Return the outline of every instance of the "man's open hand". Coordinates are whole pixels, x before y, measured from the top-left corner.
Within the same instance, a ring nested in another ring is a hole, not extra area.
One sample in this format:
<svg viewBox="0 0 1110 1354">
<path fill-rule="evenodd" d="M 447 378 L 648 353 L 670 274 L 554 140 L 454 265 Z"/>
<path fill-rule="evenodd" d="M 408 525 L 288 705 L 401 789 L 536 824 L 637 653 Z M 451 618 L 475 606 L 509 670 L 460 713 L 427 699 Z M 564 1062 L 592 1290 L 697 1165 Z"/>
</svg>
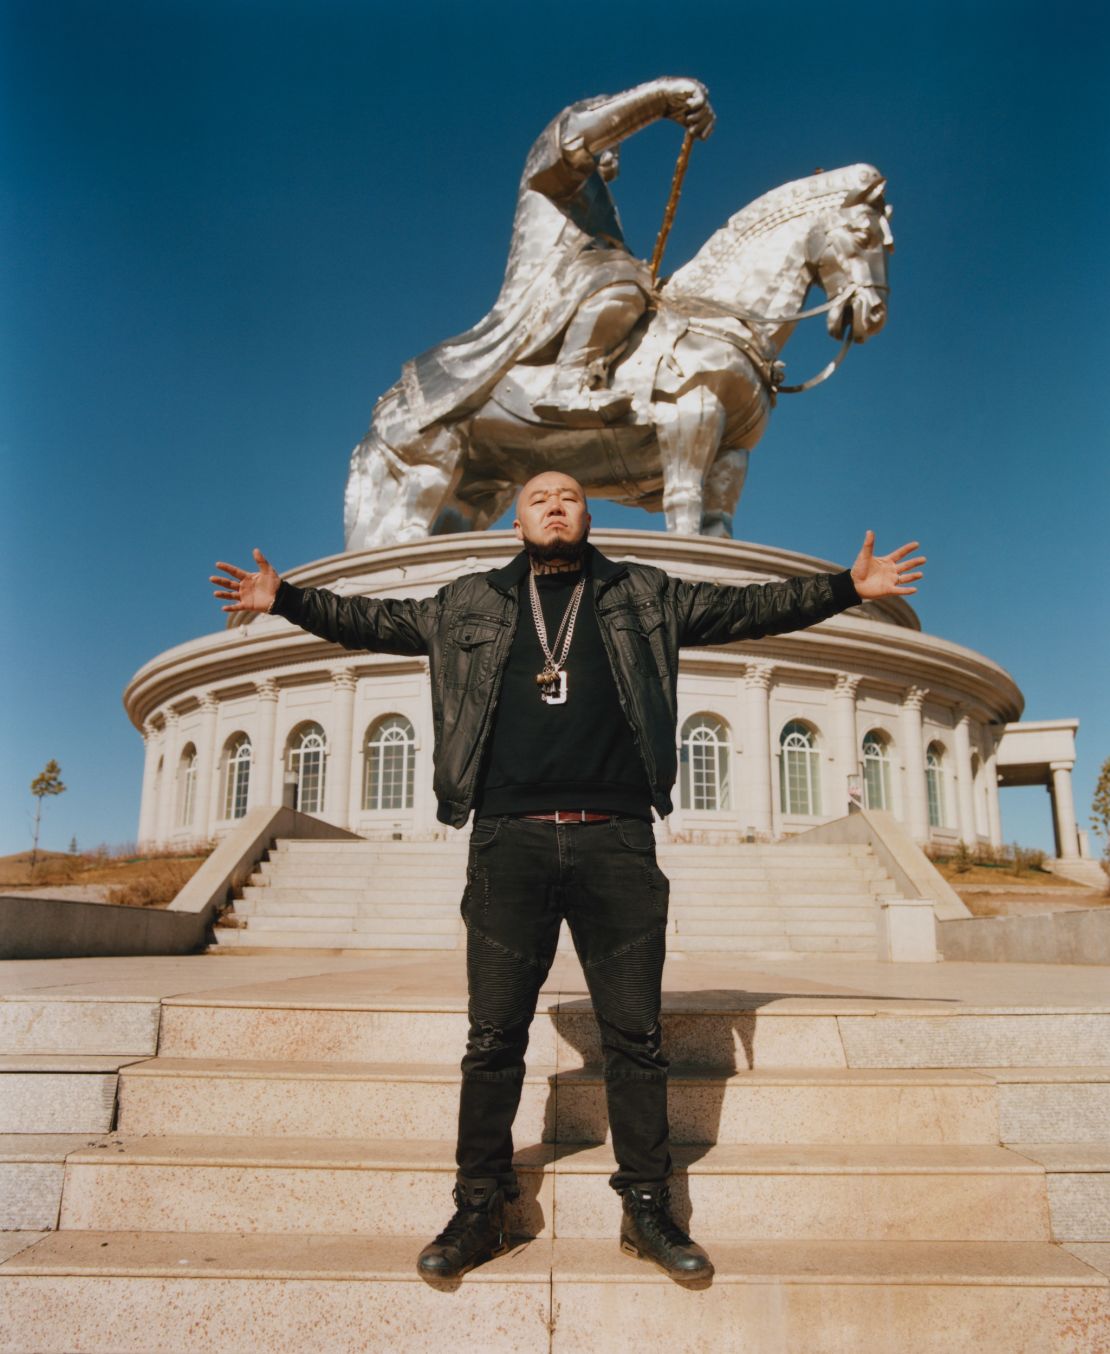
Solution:
<svg viewBox="0 0 1110 1354">
<path fill-rule="evenodd" d="M 267 612 L 272 604 L 281 581 L 278 575 L 259 549 L 255 548 L 252 553 L 255 561 L 260 566 L 258 572 L 250 573 L 226 562 L 218 561 L 216 567 L 230 576 L 212 575 L 209 580 L 218 586 L 213 595 L 218 599 L 230 599 L 230 604 L 221 607 L 224 612 Z"/>
<path fill-rule="evenodd" d="M 868 529 L 863 545 L 851 570 L 851 578 L 859 596 L 866 600 L 897 594 L 911 594 L 917 591 L 916 587 L 906 585 L 922 577 L 922 571 L 908 572 L 927 562 L 924 556 L 906 559 L 920 544 L 915 541 L 908 543 L 887 555 L 877 556 L 873 554 L 874 532 Z"/>
</svg>

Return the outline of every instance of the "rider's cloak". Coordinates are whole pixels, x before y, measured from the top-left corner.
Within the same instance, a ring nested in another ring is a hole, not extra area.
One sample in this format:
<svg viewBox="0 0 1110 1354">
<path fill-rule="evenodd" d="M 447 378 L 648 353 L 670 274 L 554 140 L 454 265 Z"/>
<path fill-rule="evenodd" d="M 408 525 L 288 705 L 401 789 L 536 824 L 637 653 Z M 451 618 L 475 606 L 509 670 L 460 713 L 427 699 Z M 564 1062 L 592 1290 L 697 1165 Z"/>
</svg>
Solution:
<svg viewBox="0 0 1110 1354">
<path fill-rule="evenodd" d="M 607 101 L 607 95 L 570 106 L 547 126 L 530 150 L 521 179 L 506 272 L 498 298 L 489 313 L 472 328 L 433 347 L 405 364 L 399 384 L 405 395 L 403 422 L 419 430 L 435 422 L 463 418 L 482 405 L 492 388 L 512 364 L 533 357 L 560 334 L 582 302 L 605 285 L 630 280 L 650 291 L 650 269 L 628 252 L 613 197 L 597 169 L 597 161 L 580 147 L 572 156 L 567 153 L 565 129 L 571 116 Z M 396 385 L 379 400 L 380 407 L 399 391 Z M 388 414 L 381 422 L 392 424 Z"/>
</svg>

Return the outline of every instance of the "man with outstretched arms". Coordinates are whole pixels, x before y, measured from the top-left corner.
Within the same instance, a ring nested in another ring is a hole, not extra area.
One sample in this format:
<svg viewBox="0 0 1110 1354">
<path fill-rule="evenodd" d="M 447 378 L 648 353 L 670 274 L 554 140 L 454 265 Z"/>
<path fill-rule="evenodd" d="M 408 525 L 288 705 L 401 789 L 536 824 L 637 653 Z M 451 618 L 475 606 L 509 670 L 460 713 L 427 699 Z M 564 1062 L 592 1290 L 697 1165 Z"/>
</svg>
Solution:
<svg viewBox="0 0 1110 1354">
<path fill-rule="evenodd" d="M 257 549 L 255 573 L 221 562 L 212 580 L 227 612 L 271 612 L 343 647 L 429 656 L 434 730 L 434 784 L 440 820 L 459 828 L 474 814 L 462 908 L 466 927 L 470 1033 L 462 1063 L 454 1215 L 418 1259 L 419 1273 L 430 1279 L 456 1277 L 506 1248 L 505 1203 L 517 1196 L 511 1129 L 521 1092 L 529 1027 L 566 918 L 585 976 L 601 1036 L 616 1171 L 609 1182 L 622 1197 L 621 1248 L 655 1263 L 678 1281 L 706 1279 L 713 1264 L 670 1215 L 667 1071 L 659 1024 L 669 886 L 656 861 L 652 813 L 669 814 L 676 773 L 676 697 L 680 647 L 721 644 L 804 628 L 867 599 L 916 592 L 916 541 L 878 557 L 870 530 L 851 570 L 744 586 L 689 583 L 643 563 L 610 561 L 588 542 L 590 518 L 583 489 L 570 475 L 551 470 L 533 477 L 519 493 L 514 530 L 523 550 L 505 567 L 462 577 L 423 600 L 348 597 L 283 581 Z"/>
</svg>

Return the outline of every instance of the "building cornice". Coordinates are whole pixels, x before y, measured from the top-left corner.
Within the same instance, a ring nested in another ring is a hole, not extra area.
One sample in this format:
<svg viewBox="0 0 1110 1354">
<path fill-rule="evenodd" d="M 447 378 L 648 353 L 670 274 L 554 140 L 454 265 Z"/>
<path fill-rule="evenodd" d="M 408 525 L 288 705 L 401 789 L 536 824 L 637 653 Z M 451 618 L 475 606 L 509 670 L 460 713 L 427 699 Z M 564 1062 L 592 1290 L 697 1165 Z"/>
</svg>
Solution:
<svg viewBox="0 0 1110 1354">
<path fill-rule="evenodd" d="M 928 687 L 931 701 L 967 704 L 987 722 L 1008 723 L 1021 717 L 1023 695 L 1005 669 L 975 651 L 922 632 L 915 612 L 899 597 L 847 611 L 806 630 L 718 648 L 683 650 L 683 671 L 701 673 L 725 670 L 742 677 L 742 666 L 765 661 L 775 666 L 773 686 L 788 680 L 791 674 L 827 679 L 831 691 L 841 670 L 861 672 L 861 685 L 894 688 Z M 274 617 L 257 616 L 166 650 L 147 662 L 130 681 L 122 697 L 129 717 L 138 729 L 156 713 L 205 687 L 220 695 L 269 678 L 292 686 L 315 680 L 328 684 L 338 662 L 356 675 L 425 672 L 426 659 L 346 651 Z M 333 556 L 287 572 L 282 576 L 301 585 L 331 586 L 345 595 L 425 595 L 464 572 L 479 572 L 505 562 L 519 549 L 511 532 L 462 533 L 406 545 Z M 607 556 L 651 564 L 683 577 L 742 583 L 837 570 L 837 564 L 797 553 L 743 542 L 612 529 L 590 535 Z"/>
</svg>

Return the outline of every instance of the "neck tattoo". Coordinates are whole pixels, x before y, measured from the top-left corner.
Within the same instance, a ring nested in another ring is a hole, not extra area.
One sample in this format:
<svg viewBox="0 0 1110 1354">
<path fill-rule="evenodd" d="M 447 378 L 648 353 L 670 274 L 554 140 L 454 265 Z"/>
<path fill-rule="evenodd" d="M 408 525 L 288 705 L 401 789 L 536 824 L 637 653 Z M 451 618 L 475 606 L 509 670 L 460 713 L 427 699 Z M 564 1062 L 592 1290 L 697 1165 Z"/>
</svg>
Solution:
<svg viewBox="0 0 1110 1354">
<path fill-rule="evenodd" d="M 553 561 L 533 561 L 531 567 L 533 574 L 552 574 L 578 571 L 581 567 L 581 561 L 568 561 L 557 560 Z"/>
</svg>

